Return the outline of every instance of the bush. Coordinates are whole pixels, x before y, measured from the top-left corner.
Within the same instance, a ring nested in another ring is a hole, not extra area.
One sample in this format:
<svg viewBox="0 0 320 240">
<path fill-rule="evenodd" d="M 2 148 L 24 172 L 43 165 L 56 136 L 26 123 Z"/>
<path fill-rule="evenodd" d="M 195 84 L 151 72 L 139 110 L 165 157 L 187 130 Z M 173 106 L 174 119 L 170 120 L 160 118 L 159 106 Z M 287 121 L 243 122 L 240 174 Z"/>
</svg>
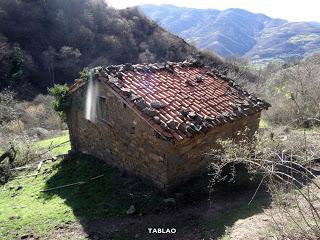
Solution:
<svg viewBox="0 0 320 240">
<path fill-rule="evenodd" d="M 18 104 L 17 108 L 20 108 L 23 112 L 21 118 L 25 126 L 26 130 L 33 128 L 43 128 L 49 130 L 59 130 L 63 128 L 63 123 L 61 119 L 57 113 L 53 108 L 54 97 L 47 95 L 43 95 L 39 94 L 32 102 L 22 102 Z"/>
<path fill-rule="evenodd" d="M 320 118 L 320 104 L 319 106 L 320 98 L 320 64 L 315 55 L 314 57 L 305 59 L 297 64 L 288 66 L 288 67 L 280 70 L 271 76 L 266 83 L 266 93 L 273 107 L 266 114 L 268 120 L 277 124 L 286 124 L 294 122 L 296 127 L 297 126 L 309 127 L 320 122 L 315 120 Z"/>
<path fill-rule="evenodd" d="M 48 89 L 49 94 L 54 97 L 53 106 L 54 110 L 58 112 L 59 116 L 63 119 L 65 118 L 65 114 L 64 111 L 69 107 L 69 103 L 67 99 L 67 94 L 69 89 L 67 85 L 66 84 L 62 85 L 57 84 L 59 85 L 54 85 L 54 86 Z"/>
<path fill-rule="evenodd" d="M 80 78 L 86 81 L 88 81 L 90 77 L 90 71 L 88 67 L 85 67 L 80 73 Z"/>
<path fill-rule="evenodd" d="M 0 125 L 2 125 L 6 123 L 14 120 L 18 117 L 19 113 L 17 109 L 16 108 L 17 100 L 15 99 L 16 95 L 15 92 L 12 91 L 8 89 L 6 89 L 0 92 Z"/>
<path fill-rule="evenodd" d="M 226 179 L 227 176 L 223 174 L 226 167 L 232 170 L 230 175 L 234 180 L 237 173 L 235 166 L 239 164 L 245 166 L 249 173 L 259 177 L 261 181 L 256 191 L 256 193 L 262 184 L 266 186 L 271 194 L 273 202 L 273 226 L 276 231 L 274 234 L 280 236 L 280 239 L 318 239 L 320 232 L 320 213 L 319 209 L 320 203 L 320 188 L 319 181 L 310 169 L 315 159 L 319 158 L 320 154 L 320 139 L 315 137 L 311 138 L 304 132 L 293 132 L 286 130 L 286 132 L 280 131 L 276 132 L 272 131 L 265 131 L 256 135 L 255 139 L 248 139 L 243 136 L 239 142 L 232 139 L 224 140 L 220 140 L 221 150 L 213 150 L 213 160 L 210 165 L 211 173 L 211 189 L 213 189 L 216 183 Z"/>
</svg>

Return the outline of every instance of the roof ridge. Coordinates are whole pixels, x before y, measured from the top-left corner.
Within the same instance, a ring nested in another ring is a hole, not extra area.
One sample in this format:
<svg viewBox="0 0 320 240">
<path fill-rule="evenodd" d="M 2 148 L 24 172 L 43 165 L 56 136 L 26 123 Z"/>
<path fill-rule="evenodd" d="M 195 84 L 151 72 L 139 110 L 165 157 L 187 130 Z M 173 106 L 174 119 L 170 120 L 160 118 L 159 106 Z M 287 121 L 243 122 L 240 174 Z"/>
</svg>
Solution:
<svg viewBox="0 0 320 240">
<path fill-rule="evenodd" d="M 172 71 L 172 67 L 176 66 L 185 67 L 203 67 L 204 65 L 199 59 L 191 58 L 193 59 L 185 60 L 182 62 L 175 62 L 169 61 L 153 63 L 139 63 L 135 64 L 129 63 L 114 65 L 110 65 L 102 67 L 106 71 L 110 73 L 118 72 L 133 71 L 150 71 L 152 72 L 158 70 L 165 70 Z M 92 69 L 101 68 L 101 67 L 102 66 L 94 68 Z"/>
<path fill-rule="evenodd" d="M 261 102 L 263 103 L 263 107 L 267 108 L 272 106 L 267 102 L 257 97 L 254 93 L 250 93 L 245 89 L 238 84 L 232 79 L 221 73 L 215 68 L 210 68 L 209 66 L 205 66 L 199 59 L 192 58 L 192 59 L 181 62 L 174 62 L 168 61 L 160 63 L 150 63 L 134 64 L 128 63 L 116 65 L 111 65 L 104 68 L 107 74 L 113 74 L 121 80 L 125 71 L 137 71 L 148 72 L 146 71 L 154 72 L 158 70 L 166 70 L 171 73 L 175 72 L 174 71 L 173 66 L 186 67 L 203 67 L 207 69 L 206 73 L 210 76 L 214 77 L 214 75 L 218 76 L 219 78 L 228 83 L 229 86 L 234 88 L 245 96 Z M 100 73 L 103 67 L 98 70 Z"/>
</svg>

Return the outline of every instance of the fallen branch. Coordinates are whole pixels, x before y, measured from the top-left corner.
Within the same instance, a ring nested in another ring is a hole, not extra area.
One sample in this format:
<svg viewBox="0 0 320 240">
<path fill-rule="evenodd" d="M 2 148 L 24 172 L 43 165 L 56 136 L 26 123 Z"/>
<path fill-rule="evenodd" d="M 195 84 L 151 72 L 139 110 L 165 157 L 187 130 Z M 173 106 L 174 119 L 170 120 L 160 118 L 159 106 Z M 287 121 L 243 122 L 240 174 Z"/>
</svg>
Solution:
<svg viewBox="0 0 320 240">
<path fill-rule="evenodd" d="M 15 179 L 21 179 L 26 178 L 33 177 L 38 175 L 38 173 L 34 174 L 33 174 L 21 176 L 15 177 Z"/>
<path fill-rule="evenodd" d="M 43 164 L 43 161 L 40 161 L 37 167 L 37 172 L 35 177 L 37 177 L 40 171 Z"/>
<path fill-rule="evenodd" d="M 52 161 L 56 161 L 57 158 L 65 156 L 65 154 L 60 155 L 49 158 L 43 159 L 27 165 L 20 167 L 10 169 L 10 171 L 16 171 L 32 168 L 38 167 L 40 162 L 43 162 L 44 163 L 51 160 Z"/>
<path fill-rule="evenodd" d="M 27 169 L 36 167 L 33 165 L 35 164 L 30 164 L 32 165 L 28 165 L 20 167 L 10 169 L 10 171 L 17 171 Z"/>
<path fill-rule="evenodd" d="M 85 184 L 87 182 L 81 181 L 80 182 L 72 183 L 73 184 L 68 184 L 56 187 L 43 190 L 39 191 L 42 192 L 46 192 L 54 190 L 68 187 L 72 186 Z"/>
<path fill-rule="evenodd" d="M 47 150 L 38 154 L 34 157 L 29 160 L 32 161 L 36 160 L 36 158 L 39 158 L 44 155 L 61 146 L 70 142 L 70 140 L 69 140 L 67 141 L 66 141 L 54 146 L 52 146 L 52 141 L 51 143 Z M 45 160 L 50 160 L 54 161 L 56 158 L 66 155 L 64 154 L 59 154 L 61 155 L 54 156 L 50 158 L 49 158 Z M 35 162 L 38 163 L 43 160 L 39 160 L 41 161 Z"/>
<path fill-rule="evenodd" d="M 88 181 L 79 181 L 79 182 L 63 185 L 47 189 L 39 191 L 42 192 L 46 192 L 50 191 L 64 188 L 72 186 L 81 185 L 88 183 Z M 89 179 L 89 181 L 98 179 L 104 176 L 104 174 L 97 176 Z"/>
<path fill-rule="evenodd" d="M 52 151 L 52 150 L 61 146 L 70 142 L 70 140 L 66 141 L 52 147 L 51 148 L 51 144 L 48 150 L 39 154 L 39 156 L 41 156 L 47 153 Z"/>
</svg>

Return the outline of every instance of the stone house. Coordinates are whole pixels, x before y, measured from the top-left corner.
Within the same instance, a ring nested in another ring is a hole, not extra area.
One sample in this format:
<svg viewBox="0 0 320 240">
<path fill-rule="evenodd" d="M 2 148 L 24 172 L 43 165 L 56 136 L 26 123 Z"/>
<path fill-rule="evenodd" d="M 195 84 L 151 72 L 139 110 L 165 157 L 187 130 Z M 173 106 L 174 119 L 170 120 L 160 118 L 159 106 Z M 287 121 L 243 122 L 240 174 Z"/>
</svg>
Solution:
<svg viewBox="0 0 320 240">
<path fill-rule="evenodd" d="M 116 166 L 121 169 L 149 180 L 164 191 L 168 191 L 197 173 L 207 168 L 209 159 L 205 154 L 213 148 L 217 147 L 216 140 L 220 138 L 234 137 L 240 131 L 249 128 L 247 134 L 252 135 L 258 128 L 261 111 L 271 106 L 264 101 L 245 91 L 233 81 L 206 67 L 199 64 L 195 61 L 186 61 L 181 63 L 145 64 L 132 65 L 128 64 L 114 66 L 93 68 L 94 76 L 92 81 L 96 84 L 96 114 L 95 119 L 90 121 L 85 118 L 84 110 L 88 81 L 80 79 L 69 89 L 69 107 L 66 112 L 72 147 L 75 152 L 83 152 L 104 160 L 108 163 Z"/>
</svg>

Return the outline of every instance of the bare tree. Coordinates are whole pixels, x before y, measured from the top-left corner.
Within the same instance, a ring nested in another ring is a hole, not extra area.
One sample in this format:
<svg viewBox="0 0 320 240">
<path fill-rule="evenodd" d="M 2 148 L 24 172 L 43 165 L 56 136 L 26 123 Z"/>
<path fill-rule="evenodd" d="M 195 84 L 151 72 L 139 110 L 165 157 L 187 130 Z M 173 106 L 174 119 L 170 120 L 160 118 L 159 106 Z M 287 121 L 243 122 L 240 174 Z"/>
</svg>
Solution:
<svg viewBox="0 0 320 240">
<path fill-rule="evenodd" d="M 52 86 L 55 84 L 55 59 L 57 55 L 56 51 L 53 47 L 49 46 L 50 47 L 46 50 L 42 52 L 42 55 L 43 61 L 48 71 L 50 81 Z"/>
</svg>

